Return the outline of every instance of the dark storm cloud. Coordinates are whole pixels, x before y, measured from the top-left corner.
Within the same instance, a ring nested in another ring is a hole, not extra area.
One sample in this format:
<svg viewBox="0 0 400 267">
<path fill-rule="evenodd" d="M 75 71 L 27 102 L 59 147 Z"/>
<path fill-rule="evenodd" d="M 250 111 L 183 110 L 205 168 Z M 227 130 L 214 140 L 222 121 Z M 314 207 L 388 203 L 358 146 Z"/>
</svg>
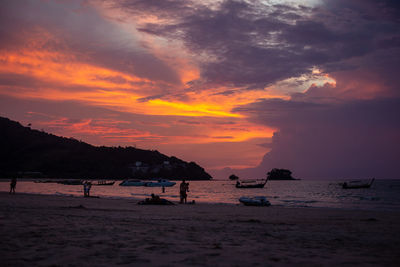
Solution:
<svg viewBox="0 0 400 267">
<path fill-rule="evenodd" d="M 275 167 L 288 168 L 295 172 L 296 176 L 300 178 L 320 178 L 343 179 L 347 177 L 360 178 L 374 176 L 378 178 L 398 178 L 396 167 L 400 158 L 400 118 L 400 88 L 398 78 L 399 60 L 400 50 L 393 47 L 389 49 L 378 49 L 362 57 L 349 60 L 344 65 L 342 61 L 330 75 L 336 79 L 336 85 L 326 84 L 322 86 L 312 85 L 306 92 L 293 94 L 290 100 L 274 99 L 262 100 L 249 105 L 237 108 L 236 112 L 246 113 L 253 122 L 275 127 L 279 129 L 272 138 L 271 151 L 265 155 L 263 160 L 258 168 L 245 170 L 242 175 L 264 176 L 265 172 Z"/>
<path fill-rule="evenodd" d="M 381 20 L 395 21 L 400 22 L 400 5 L 399 1 L 395 0 L 354 0 L 350 1 L 346 0 L 322 0 L 324 6 L 330 10 L 333 14 L 340 15 L 346 15 L 346 19 L 350 19 L 356 15 L 366 20 L 372 21 L 376 20 L 383 21 Z"/>
<path fill-rule="evenodd" d="M 202 78 L 210 83 L 239 86 L 251 88 L 261 88 L 277 81 L 310 72 L 311 67 L 332 67 L 339 62 L 341 67 L 346 67 L 344 61 L 356 57 L 361 57 L 387 47 L 399 47 L 398 5 L 390 1 L 350 1 L 329 1 L 315 8 L 300 6 L 276 5 L 267 5 L 259 1 L 231 1 L 227 0 L 214 7 L 201 6 L 185 1 L 171 1 L 170 6 L 151 1 L 135 1 L 128 5 L 129 1 L 122 5 L 135 13 L 150 12 L 164 19 L 169 19 L 167 24 L 145 24 L 140 27 L 141 31 L 173 39 L 181 39 L 194 54 L 202 55 Z"/>
<path fill-rule="evenodd" d="M 379 128 L 384 126 L 391 127 L 395 129 L 400 129 L 400 119 L 397 115 L 396 111 L 400 110 L 400 98 L 393 99 L 357 100 L 341 103 L 319 104 L 289 100 L 275 99 L 269 99 L 250 104 L 242 108 L 238 108 L 243 113 L 250 115 L 258 123 L 281 127 L 281 129 L 298 128 L 312 122 L 321 122 L 321 126 L 324 126 L 323 120 L 326 120 L 334 125 L 359 126 L 369 127 L 373 125 Z M 371 125 L 365 123 L 372 123 Z"/>
<path fill-rule="evenodd" d="M 400 163 L 400 117 L 400 98 L 393 99 L 356 100 L 338 104 L 314 104 L 303 102 L 280 100 L 265 100 L 247 106 L 246 112 L 255 122 L 274 126 L 280 129 L 272 138 L 271 151 L 265 155 L 263 160 L 259 167 L 244 171 L 245 175 L 264 176 L 266 171 L 276 167 L 281 168 L 288 168 L 295 172 L 296 176 L 300 178 L 334 178 L 357 177 L 398 178 L 397 167 Z"/>
<path fill-rule="evenodd" d="M 183 15 L 188 16 L 186 15 L 195 13 L 194 6 L 190 1 L 174 0 L 165 0 L 161 1 L 157 0 L 121 0 L 117 1 L 109 1 L 110 5 L 115 8 L 121 8 L 126 11 L 133 15 L 138 15 L 140 16 L 144 14 L 151 14 L 157 17 L 162 18 L 179 18 Z"/>
<path fill-rule="evenodd" d="M 316 66 L 328 72 L 339 70 L 357 68 L 346 61 L 356 57 L 360 57 L 385 49 L 399 49 L 400 42 L 399 17 L 399 4 L 394 1 L 326 1 L 314 8 L 297 5 L 277 5 L 267 4 L 263 1 L 238 1 L 228 0 L 208 5 L 201 1 L 189 1 L 175 0 L 161 1 L 138 0 L 134 1 L 107 1 L 111 7 L 118 8 L 137 18 L 153 16 L 162 20 L 158 23 L 154 22 L 136 26 L 140 31 L 174 40 L 181 40 L 193 55 L 197 55 L 201 69 L 202 89 L 207 88 L 207 83 L 227 86 L 231 85 L 252 89 L 259 89 L 278 81 L 310 72 L 311 67 Z M 179 80 L 177 73 L 156 57 L 150 54 L 134 36 L 115 27 L 96 12 L 92 6 L 82 1 L 53 2 L 15 1 L 2 1 L 0 12 L 0 38 L 2 47 L 26 46 L 25 37 L 41 28 L 45 28 L 58 37 L 62 42 L 48 41 L 42 44 L 43 48 L 75 52 L 82 60 L 154 80 L 160 80 L 178 84 Z"/>
</svg>

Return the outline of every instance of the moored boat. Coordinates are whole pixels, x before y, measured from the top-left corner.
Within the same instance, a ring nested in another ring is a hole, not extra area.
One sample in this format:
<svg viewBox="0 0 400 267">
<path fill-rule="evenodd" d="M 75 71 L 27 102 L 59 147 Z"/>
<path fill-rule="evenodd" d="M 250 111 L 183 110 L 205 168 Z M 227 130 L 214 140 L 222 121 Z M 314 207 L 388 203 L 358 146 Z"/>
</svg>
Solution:
<svg viewBox="0 0 400 267">
<path fill-rule="evenodd" d="M 164 179 L 158 179 L 157 181 L 153 181 L 147 182 L 145 184 L 146 187 L 170 187 L 175 185 L 177 183 Z"/>
<path fill-rule="evenodd" d="M 61 180 L 63 181 L 58 181 L 57 183 L 65 185 L 82 185 L 83 183 L 83 181 L 81 180 Z"/>
<path fill-rule="evenodd" d="M 245 180 L 237 181 L 235 186 L 237 187 L 235 188 L 263 188 L 267 182 L 267 179 L 263 180 Z"/>
<path fill-rule="evenodd" d="M 131 179 L 133 180 L 125 180 L 118 185 L 122 186 L 145 186 L 146 182 L 136 179 Z"/>
<path fill-rule="evenodd" d="M 96 181 L 98 182 L 93 184 L 93 185 L 98 186 L 110 186 L 114 185 L 115 181 L 111 181 L 102 180 L 98 181 Z"/>
<path fill-rule="evenodd" d="M 38 183 L 57 183 L 57 181 L 51 180 L 36 180 L 33 182 Z"/>
<path fill-rule="evenodd" d="M 342 188 L 347 189 L 351 189 L 366 188 L 370 188 L 375 179 L 376 178 L 372 178 L 372 179 L 368 181 L 362 180 L 353 181 L 345 182 L 342 184 Z"/>
<path fill-rule="evenodd" d="M 120 183 L 119 185 L 122 186 L 137 186 L 156 187 L 170 187 L 176 184 L 177 183 L 164 179 L 159 179 L 155 181 L 145 181 L 134 179 L 132 180 L 126 180 Z"/>
<path fill-rule="evenodd" d="M 257 196 L 253 197 L 241 197 L 239 198 L 239 202 L 240 202 L 247 206 L 269 206 L 271 205 L 269 201 L 263 196 Z"/>
</svg>

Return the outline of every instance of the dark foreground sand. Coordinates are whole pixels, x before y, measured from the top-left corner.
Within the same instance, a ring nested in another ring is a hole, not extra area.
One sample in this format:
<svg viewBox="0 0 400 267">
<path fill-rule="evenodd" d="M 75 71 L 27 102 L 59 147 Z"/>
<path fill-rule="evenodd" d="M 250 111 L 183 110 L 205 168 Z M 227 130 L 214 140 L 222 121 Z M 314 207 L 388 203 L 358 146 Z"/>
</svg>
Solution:
<svg viewBox="0 0 400 267">
<path fill-rule="evenodd" d="M 120 265 L 143 266 L 335 266 L 400 266 L 400 212 L 347 211 L 328 209 L 269 207 L 254 207 L 202 204 L 166 206 L 145 206 L 137 205 L 137 200 L 120 200 L 19 194 L 13 195 L 0 192 L 0 266 L 107 266 Z"/>
</svg>

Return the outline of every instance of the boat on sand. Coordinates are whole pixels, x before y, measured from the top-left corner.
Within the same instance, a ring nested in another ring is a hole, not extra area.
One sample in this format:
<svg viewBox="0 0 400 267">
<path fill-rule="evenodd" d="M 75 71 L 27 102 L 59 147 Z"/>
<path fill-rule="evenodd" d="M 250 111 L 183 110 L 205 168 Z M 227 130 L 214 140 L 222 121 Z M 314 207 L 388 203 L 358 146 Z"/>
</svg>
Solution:
<svg viewBox="0 0 400 267">
<path fill-rule="evenodd" d="M 372 179 L 367 181 L 363 180 L 361 180 L 345 182 L 342 184 L 342 188 L 347 189 L 351 189 L 366 188 L 370 188 L 375 179 L 376 178 L 372 178 Z"/>
<path fill-rule="evenodd" d="M 271 205 L 269 201 L 263 196 L 257 196 L 253 197 L 241 197 L 239 198 L 239 202 L 240 202 L 247 206 L 269 206 Z"/>
<path fill-rule="evenodd" d="M 174 203 L 170 201 L 163 198 L 161 198 L 157 195 L 151 194 L 151 198 L 146 198 L 146 199 L 139 202 L 137 203 L 140 205 L 174 205 Z"/>
</svg>

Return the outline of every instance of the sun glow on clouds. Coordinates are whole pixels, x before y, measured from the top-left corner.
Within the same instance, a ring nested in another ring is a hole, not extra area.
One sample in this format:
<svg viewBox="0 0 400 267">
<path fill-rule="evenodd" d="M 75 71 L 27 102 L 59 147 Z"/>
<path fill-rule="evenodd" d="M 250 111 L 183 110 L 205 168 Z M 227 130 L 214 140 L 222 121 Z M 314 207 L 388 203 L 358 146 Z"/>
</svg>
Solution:
<svg viewBox="0 0 400 267">
<path fill-rule="evenodd" d="M 221 107 L 207 104 L 197 104 L 193 105 L 181 103 L 175 103 L 161 100 L 157 99 L 155 100 L 149 100 L 149 104 L 162 109 L 169 110 L 168 112 L 172 112 L 168 115 L 192 116 L 207 116 L 228 117 L 243 117 L 242 115 L 221 111 Z"/>
<path fill-rule="evenodd" d="M 34 90 L 18 91 L 10 91 L 3 87 L 1 93 L 21 97 L 40 98 L 50 100 L 73 100 L 86 102 L 92 104 L 105 106 L 124 111 L 153 115 L 205 116 L 228 117 L 240 117 L 240 115 L 231 113 L 222 107 L 205 103 L 198 103 L 188 104 L 157 99 L 139 103 L 139 99 L 146 97 L 145 93 L 152 89 L 154 83 L 146 79 L 100 67 L 82 63 L 70 56 L 60 53 L 44 51 L 25 51 L 0 52 L 0 73 L 24 75 L 40 81 L 42 85 Z M 190 71 L 183 71 L 183 80 L 193 75 Z M 74 89 L 65 89 L 67 86 Z"/>
<path fill-rule="evenodd" d="M 54 82 L 63 83 L 67 85 L 78 85 L 87 87 L 110 88 L 117 86 L 122 89 L 133 89 L 129 83 L 146 82 L 151 82 L 147 80 L 107 69 L 79 62 L 73 57 L 65 54 L 54 52 L 34 50 L 23 50 L 25 51 L 5 52 L 0 52 L 0 62 L 1 60 L 0 71 L 3 73 L 10 73 L 30 76 L 48 82 Z M 115 82 L 107 81 L 107 78 L 114 78 L 118 78 L 125 82 L 116 84 Z"/>
<path fill-rule="evenodd" d="M 110 111 L 129 114 L 135 118 L 139 116 L 143 117 L 143 123 L 114 118 L 106 112 L 95 117 L 83 114 L 77 119 L 71 119 L 68 115 L 43 117 L 33 124 L 53 133 L 68 137 L 73 137 L 97 145 L 138 145 L 142 148 L 149 149 L 163 148 L 171 155 L 181 156 L 183 159 L 192 160 L 189 156 L 193 156 L 193 148 L 204 154 L 196 156 L 205 166 L 220 167 L 249 167 L 258 164 L 261 157 L 268 149 L 257 144 L 271 138 L 275 129 L 250 122 L 245 115 L 233 111 L 237 107 L 269 98 L 290 98 L 290 93 L 304 90 L 311 81 L 317 84 L 332 81 L 318 70 L 310 71 L 312 76 L 292 78 L 259 90 L 250 90 L 233 86 L 210 84 L 202 80 L 200 65 L 204 61 L 211 60 L 213 55 L 196 55 L 186 50 L 184 45 L 178 40 L 169 40 L 137 30 L 138 25 L 151 23 L 162 24 L 162 18 L 150 15 L 132 16 L 120 10 L 95 5 L 96 9 L 112 27 L 119 30 L 111 36 L 124 40 L 135 40 L 141 47 L 130 44 L 123 47 L 145 51 L 179 78 L 169 82 L 164 79 L 152 79 L 140 74 L 141 64 L 132 59 L 133 68 L 117 68 L 109 64 L 101 64 L 89 54 L 73 49 L 56 35 L 45 29 L 37 28 L 23 38 L 24 44 L 18 47 L 0 50 L 0 75 L 12 75 L 21 77 L 16 84 L 0 84 L 0 95 L 29 100 L 43 100 L 60 103 L 67 101 L 76 102 L 83 106 L 100 107 Z M 210 147 L 216 147 L 221 148 L 212 164 L 207 162 Z M 29 120 L 36 118 L 35 113 L 31 111 Z M 238 159 L 233 163 L 232 154 L 237 154 Z M 181 148 L 182 155 L 177 148 L 181 145 L 188 149 Z M 28 81 L 20 84 L 21 79 Z"/>
<path fill-rule="evenodd" d="M 14 86 L 12 91 L 9 86 L 0 86 L 0 93 L 18 98 L 31 99 L 41 99 L 53 101 L 76 101 L 89 105 L 106 107 L 113 110 L 145 115 L 194 117 L 216 118 L 237 119 L 235 125 L 204 123 L 199 126 L 193 125 L 189 126 L 196 129 L 197 134 L 191 133 L 186 129 L 185 134 L 164 134 L 121 128 L 118 123 L 114 125 L 108 121 L 93 120 L 88 118 L 78 122 L 70 123 L 67 118 L 58 118 L 41 123 L 41 127 L 55 130 L 63 135 L 78 136 L 99 136 L 116 143 L 123 138 L 125 142 L 143 142 L 144 147 L 149 140 L 157 140 L 161 143 L 167 144 L 235 142 L 242 142 L 254 138 L 272 137 L 272 130 L 266 127 L 258 126 L 244 121 L 244 116 L 230 111 L 237 105 L 250 102 L 259 97 L 266 96 L 265 92 L 253 93 L 243 91 L 228 97 L 218 93 L 227 89 L 221 88 L 215 90 L 198 92 L 185 92 L 185 101 L 175 99 L 171 96 L 167 99 L 154 99 L 147 101 L 138 101 L 156 86 L 155 82 L 132 75 L 78 61 L 77 57 L 59 52 L 34 50 L 22 50 L 18 51 L 0 51 L 0 74 L 15 74 L 33 78 L 40 85 L 33 88 L 25 86 Z M 196 69 L 192 67 L 182 71 L 182 81 L 197 77 Z"/>
<path fill-rule="evenodd" d="M 152 99 L 148 101 L 140 101 L 140 99 L 146 98 L 149 93 L 163 86 L 174 86 L 161 82 L 157 82 L 136 76 L 131 73 L 125 73 L 107 68 L 94 65 L 81 60 L 79 56 L 72 53 L 67 54 L 57 51 L 38 50 L 34 46 L 42 46 L 46 41 L 33 39 L 29 41 L 31 49 L 12 51 L 0 51 L 0 74 L 15 74 L 32 78 L 40 84 L 34 88 L 15 86 L 13 91 L 6 86 L 0 86 L 0 93 L 22 98 L 43 99 L 57 101 L 71 100 L 78 101 L 92 105 L 98 105 L 120 111 L 150 115 L 186 116 L 195 117 L 201 116 L 235 118 L 245 118 L 240 114 L 230 112 L 235 106 L 250 103 L 261 97 L 268 97 L 267 93 L 262 91 L 256 92 L 238 91 L 230 96 L 220 94 L 226 88 L 218 88 L 213 90 L 194 92 L 190 91 L 184 92 L 185 100 L 174 99 L 173 95 L 165 99 Z M 176 62 L 169 64 L 176 66 L 183 84 L 199 77 L 199 70 L 185 58 L 178 58 Z M 35 35 L 32 37 L 59 42 L 48 33 L 41 31 L 41 35 Z M 165 50 L 163 56 L 159 51 L 160 57 L 165 57 L 166 61 L 172 59 L 165 56 Z M 186 90 L 184 86 L 178 90 Z"/>
<path fill-rule="evenodd" d="M 182 58 L 175 63 L 169 62 L 170 67 L 175 65 L 183 85 L 176 89 L 177 95 L 171 94 L 163 98 L 150 99 L 146 101 L 141 100 L 162 86 L 175 86 L 163 82 L 153 81 L 109 68 L 97 66 L 84 61 L 74 54 L 67 54 L 60 52 L 31 49 L 32 50 L 0 51 L 0 74 L 16 74 L 32 78 L 39 83 L 34 88 L 15 85 L 11 91 L 9 86 L 0 86 L 0 93 L 18 98 L 31 99 L 42 99 L 52 101 L 76 101 L 85 105 L 100 106 L 112 110 L 149 116 L 166 116 L 166 124 L 148 129 L 144 126 L 129 126 L 124 122 L 112 119 L 103 119 L 83 118 L 76 122 L 71 122 L 68 118 L 62 117 L 40 122 L 40 128 L 45 128 L 57 134 L 76 137 L 97 145 L 138 145 L 143 148 L 152 148 L 157 149 L 157 145 L 164 146 L 166 150 L 174 150 L 167 146 L 198 144 L 231 144 L 238 143 L 238 149 L 243 150 L 245 145 L 241 145 L 251 140 L 271 138 L 275 129 L 270 128 L 248 122 L 243 114 L 231 112 L 235 107 L 247 104 L 263 98 L 288 98 L 287 94 L 282 94 L 282 90 L 276 90 L 272 87 L 254 91 L 239 88 L 217 87 L 206 90 L 191 90 L 189 81 L 196 80 L 199 76 L 198 69 L 186 59 Z M 242 163 L 238 162 L 230 166 L 242 166 L 249 167 L 253 164 L 258 164 L 258 160 L 267 150 L 252 143 L 253 155 Z M 192 118 L 200 123 L 183 126 L 175 119 L 168 119 L 172 116 Z M 178 126 L 179 130 L 166 132 L 165 129 Z M 217 118 L 220 122 L 215 122 L 212 118 Z M 171 60 L 165 56 L 164 61 Z M 183 153 L 181 157 L 188 157 Z M 215 166 L 222 167 L 222 163 Z"/>
<path fill-rule="evenodd" d="M 134 129 L 121 127 L 121 125 L 126 125 L 130 123 L 126 121 L 120 121 L 113 119 L 89 119 L 71 120 L 62 116 L 61 118 L 54 118 L 40 123 L 40 127 L 45 127 L 53 132 L 58 133 L 61 135 L 70 136 L 79 136 L 82 138 L 92 137 L 92 142 L 97 145 L 101 145 L 104 143 L 104 139 L 109 140 L 109 142 L 114 142 L 117 146 L 121 141 L 125 139 L 133 143 L 143 140 L 158 140 L 160 137 L 149 132 L 145 131 L 141 131 Z"/>
</svg>

